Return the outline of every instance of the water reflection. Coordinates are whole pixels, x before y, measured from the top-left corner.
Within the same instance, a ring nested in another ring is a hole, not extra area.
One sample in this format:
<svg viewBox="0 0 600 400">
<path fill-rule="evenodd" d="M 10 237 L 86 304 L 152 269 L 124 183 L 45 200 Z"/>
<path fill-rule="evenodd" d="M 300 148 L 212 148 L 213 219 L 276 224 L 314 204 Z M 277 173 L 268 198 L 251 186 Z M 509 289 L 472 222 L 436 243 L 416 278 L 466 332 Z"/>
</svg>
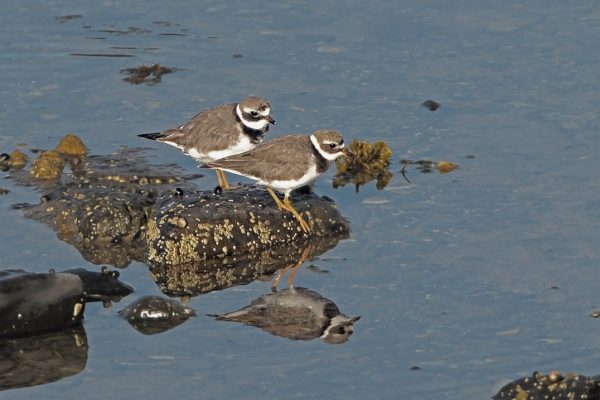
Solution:
<svg viewBox="0 0 600 400">
<path fill-rule="evenodd" d="M 66 377 L 76 375 L 84 369 L 87 363 L 88 351 L 87 335 L 82 325 L 75 328 L 38 336 L 0 340 L 0 390 L 12 389 L 39 385 L 57 381 Z"/>
<path fill-rule="evenodd" d="M 151 275 L 162 292 L 170 296 L 198 295 L 239 285 L 247 284 L 256 280 L 271 279 L 273 274 L 279 270 L 283 270 L 280 276 L 288 270 L 293 269 L 290 273 L 292 285 L 294 275 L 300 264 L 305 260 L 320 255 L 336 246 L 340 240 L 346 238 L 346 233 L 323 238 L 308 245 L 300 243 L 291 243 L 287 245 L 265 249 L 260 252 L 242 255 L 234 260 L 212 259 L 201 262 L 175 265 L 156 264 L 150 266 Z M 276 277 L 273 287 L 279 282 Z"/>
<path fill-rule="evenodd" d="M 237 322 L 257 327 L 273 335 L 295 340 L 312 340 L 318 338 L 329 344 L 338 344 L 345 343 L 353 333 L 354 324 L 360 317 L 349 317 L 341 313 L 336 304 L 331 300 L 310 289 L 289 287 L 283 290 L 263 295 L 253 301 L 247 306 L 237 311 L 219 315 L 212 315 L 218 320 Z"/>
</svg>

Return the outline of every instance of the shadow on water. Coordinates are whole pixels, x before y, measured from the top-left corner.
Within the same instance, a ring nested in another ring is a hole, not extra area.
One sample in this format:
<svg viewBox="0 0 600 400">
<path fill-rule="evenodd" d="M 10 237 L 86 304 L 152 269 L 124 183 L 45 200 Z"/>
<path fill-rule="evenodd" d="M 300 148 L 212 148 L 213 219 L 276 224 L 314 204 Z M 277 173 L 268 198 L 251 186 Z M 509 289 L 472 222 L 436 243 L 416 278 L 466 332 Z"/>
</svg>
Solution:
<svg viewBox="0 0 600 400">
<path fill-rule="evenodd" d="M 45 384 L 78 374 L 85 368 L 88 357 L 88 345 L 86 333 L 82 325 L 73 328 L 38 336 L 9 339 L 0 339 L 0 390 L 14 389 Z"/>
</svg>

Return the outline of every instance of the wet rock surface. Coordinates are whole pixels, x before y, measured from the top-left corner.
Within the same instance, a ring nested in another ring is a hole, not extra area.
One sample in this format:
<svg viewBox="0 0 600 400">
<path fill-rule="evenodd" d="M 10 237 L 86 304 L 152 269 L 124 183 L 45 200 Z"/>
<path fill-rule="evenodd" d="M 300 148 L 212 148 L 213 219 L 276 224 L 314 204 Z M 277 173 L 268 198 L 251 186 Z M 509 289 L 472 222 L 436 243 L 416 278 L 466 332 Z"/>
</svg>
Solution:
<svg viewBox="0 0 600 400">
<path fill-rule="evenodd" d="M 198 177 L 200 175 L 177 176 L 179 168 L 173 165 L 148 165 L 140 154 L 140 149 L 122 149 L 114 154 L 106 156 L 91 156 L 80 159 L 76 165 L 72 165 L 72 174 L 63 174 L 62 179 L 50 188 L 44 185 L 45 193 L 39 198 L 41 203 L 25 207 L 24 212 L 27 217 L 46 223 L 56 231 L 59 238 L 77 248 L 85 259 L 95 264 L 108 264 L 124 268 L 133 260 L 144 262 L 146 253 L 145 228 L 152 207 L 155 203 L 158 189 L 170 191 L 173 185 Z M 25 175 L 16 175 L 14 179 L 23 184 L 31 183 Z"/>
<path fill-rule="evenodd" d="M 0 337 L 20 336 L 59 329 L 79 323 L 83 319 L 84 304 L 83 287 L 81 279 L 75 275 L 62 273 L 50 273 L 40 274 L 14 270 L 0 271 L 0 319 L 2 323 L 0 327 Z"/>
<path fill-rule="evenodd" d="M 493 398 L 495 400 L 505 399 L 528 400 L 551 400 L 600 399 L 600 376 L 588 377 L 573 373 L 568 373 L 563 376 L 557 371 L 546 374 L 535 372 L 531 376 L 518 379 L 504 386 Z"/>
<path fill-rule="evenodd" d="M 312 230 L 310 236 L 304 233 L 292 214 L 279 211 L 267 191 L 251 186 L 241 186 L 224 192 L 220 195 L 204 191 L 188 191 L 180 195 L 173 193 L 164 193 L 157 201 L 157 213 L 149 222 L 147 232 L 149 246 L 148 261 L 152 264 L 177 265 L 204 261 L 214 259 L 234 261 L 238 257 L 285 245 L 306 243 L 311 239 L 315 240 L 332 236 L 347 235 L 349 231 L 349 224 L 340 214 L 334 202 L 311 193 L 295 196 L 292 200 L 296 208 L 305 218 Z"/>
<path fill-rule="evenodd" d="M 196 315 L 195 310 L 182 304 L 176 300 L 168 299 L 156 296 L 144 296 L 135 300 L 125 308 L 118 313 L 124 318 L 138 331 L 144 334 L 149 335 L 160 333 L 173 328 L 181 324 L 191 317 Z"/>
<path fill-rule="evenodd" d="M 81 268 L 60 272 L 56 272 L 52 270 L 47 273 L 32 273 L 21 270 L 0 270 L 0 337 L 15 337 L 40 333 L 57 330 L 76 325 L 80 323 L 84 316 L 85 303 L 91 301 L 116 301 L 132 292 L 132 288 L 118 280 L 118 271 L 109 271 L 107 267 L 100 272 L 89 271 Z"/>
<path fill-rule="evenodd" d="M 97 301 L 117 301 L 133 292 L 133 288 L 118 279 L 120 275 L 118 271 L 112 271 L 104 266 L 100 272 L 91 271 L 84 268 L 77 268 L 64 271 L 64 273 L 68 273 L 76 275 L 81 279 L 83 287 L 86 302 Z"/>
</svg>

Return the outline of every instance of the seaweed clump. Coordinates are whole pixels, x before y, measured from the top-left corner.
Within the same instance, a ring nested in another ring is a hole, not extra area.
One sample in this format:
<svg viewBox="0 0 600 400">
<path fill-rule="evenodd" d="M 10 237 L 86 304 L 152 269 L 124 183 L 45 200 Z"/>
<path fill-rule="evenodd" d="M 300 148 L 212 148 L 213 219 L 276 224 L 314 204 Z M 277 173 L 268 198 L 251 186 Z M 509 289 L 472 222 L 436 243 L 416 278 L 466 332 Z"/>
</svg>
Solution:
<svg viewBox="0 0 600 400">
<path fill-rule="evenodd" d="M 392 152 L 386 143 L 382 141 L 377 141 L 372 144 L 365 141 L 354 140 L 349 147 L 350 153 L 344 157 L 336 160 L 336 173 L 333 180 L 333 188 L 342 187 L 350 183 L 354 184 L 358 193 L 359 187 L 375 179 L 377 190 L 382 190 L 387 186 L 393 175 L 389 170 L 390 160 Z"/>
<path fill-rule="evenodd" d="M 119 72 L 130 75 L 122 79 L 132 84 L 138 84 L 145 83 L 150 85 L 161 82 L 162 75 L 174 72 L 179 69 L 175 68 L 164 67 L 157 63 L 152 65 L 141 65 L 137 67 L 129 68 L 124 69 Z"/>
</svg>

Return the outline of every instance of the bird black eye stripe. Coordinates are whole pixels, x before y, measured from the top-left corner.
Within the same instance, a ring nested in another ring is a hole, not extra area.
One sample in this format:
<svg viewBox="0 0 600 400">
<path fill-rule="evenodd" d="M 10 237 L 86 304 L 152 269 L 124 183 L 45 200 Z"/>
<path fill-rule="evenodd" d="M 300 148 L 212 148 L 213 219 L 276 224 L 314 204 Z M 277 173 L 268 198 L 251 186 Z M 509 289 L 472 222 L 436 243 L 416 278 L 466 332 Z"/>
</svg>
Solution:
<svg viewBox="0 0 600 400">
<path fill-rule="evenodd" d="M 336 145 L 335 143 L 331 143 L 330 142 L 329 147 L 333 149 L 334 147 L 335 149 Z"/>
<path fill-rule="evenodd" d="M 253 116 L 257 116 L 258 114 L 258 112 L 256 111 L 251 111 L 251 115 Z"/>
</svg>

